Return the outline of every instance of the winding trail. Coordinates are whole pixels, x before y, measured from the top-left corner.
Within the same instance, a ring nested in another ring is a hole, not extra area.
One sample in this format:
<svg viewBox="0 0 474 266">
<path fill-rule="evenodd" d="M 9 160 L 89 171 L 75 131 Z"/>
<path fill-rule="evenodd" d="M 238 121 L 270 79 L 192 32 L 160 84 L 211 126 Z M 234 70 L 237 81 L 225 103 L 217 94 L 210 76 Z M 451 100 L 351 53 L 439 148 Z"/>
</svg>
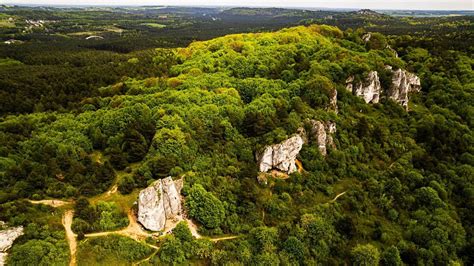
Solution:
<svg viewBox="0 0 474 266">
<path fill-rule="evenodd" d="M 213 238 L 203 236 L 198 233 L 198 226 L 190 219 L 186 215 L 184 211 L 182 215 L 177 216 L 174 220 L 167 222 L 165 226 L 164 234 L 159 232 L 147 232 L 137 221 L 137 216 L 132 208 L 127 208 L 127 215 L 129 222 L 127 227 L 119 230 L 84 234 L 86 238 L 107 236 L 112 234 L 116 234 L 131 238 L 136 241 L 144 244 L 156 250 L 147 257 L 135 263 L 131 263 L 134 265 L 138 265 L 151 259 L 158 252 L 159 247 L 145 242 L 146 238 L 151 237 L 157 238 L 167 234 L 171 234 L 173 230 L 179 222 L 186 221 L 187 224 L 193 236 L 197 239 L 205 238 L 213 242 L 235 239 L 241 237 L 241 235 L 231 235 Z M 77 266 L 77 236 L 72 230 L 72 226 L 74 215 L 74 211 L 72 208 L 75 201 L 72 200 L 46 199 L 44 200 L 29 200 L 30 203 L 35 204 L 42 204 L 57 208 L 67 206 L 62 217 L 62 224 L 65 230 L 66 238 L 70 251 L 70 259 L 69 266 Z M 117 193 L 118 186 L 115 179 L 114 185 L 109 190 L 98 196 L 96 200 L 100 199 L 104 200 L 109 199 L 113 194 Z"/>
<path fill-rule="evenodd" d="M 336 201 L 340 196 L 344 195 L 347 191 L 343 191 L 345 192 L 339 193 L 339 194 L 335 196 L 335 198 L 328 202 L 331 203 L 332 203 Z"/>
<path fill-rule="evenodd" d="M 65 229 L 67 241 L 69 245 L 70 251 L 70 261 L 69 265 L 71 266 L 75 266 L 76 264 L 76 256 L 77 246 L 76 233 L 75 235 L 71 228 L 74 214 L 74 210 L 66 210 L 64 214 L 62 219 L 62 223 Z"/>
</svg>

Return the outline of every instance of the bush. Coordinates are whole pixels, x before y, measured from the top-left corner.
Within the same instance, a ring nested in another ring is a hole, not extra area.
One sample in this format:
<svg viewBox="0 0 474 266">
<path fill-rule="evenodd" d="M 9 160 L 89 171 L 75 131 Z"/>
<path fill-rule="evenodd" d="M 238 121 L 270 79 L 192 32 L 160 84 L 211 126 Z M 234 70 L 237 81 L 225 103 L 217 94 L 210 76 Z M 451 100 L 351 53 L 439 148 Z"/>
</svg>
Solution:
<svg viewBox="0 0 474 266">
<path fill-rule="evenodd" d="M 351 254 L 351 258 L 353 265 L 368 266 L 378 265 L 379 263 L 380 258 L 380 254 L 377 248 L 370 244 L 366 244 L 364 245 L 360 244 L 358 245 L 352 249 Z"/>
<path fill-rule="evenodd" d="M 224 220 L 225 216 L 225 211 L 224 206 L 221 201 L 217 198 L 211 193 L 206 191 L 200 184 L 196 184 L 191 188 L 188 196 L 186 199 L 186 205 L 189 211 L 189 216 L 196 219 L 206 227 L 211 229 L 219 227 Z"/>
</svg>

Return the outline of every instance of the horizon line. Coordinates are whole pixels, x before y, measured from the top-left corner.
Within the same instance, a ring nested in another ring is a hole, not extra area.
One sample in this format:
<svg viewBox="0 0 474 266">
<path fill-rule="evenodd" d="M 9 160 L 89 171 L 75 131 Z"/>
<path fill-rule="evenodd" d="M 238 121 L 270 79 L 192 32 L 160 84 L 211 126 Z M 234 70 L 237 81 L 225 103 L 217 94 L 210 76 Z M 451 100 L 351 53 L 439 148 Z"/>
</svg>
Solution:
<svg viewBox="0 0 474 266">
<path fill-rule="evenodd" d="M 5 6 L 17 6 L 40 7 L 80 7 L 84 8 L 89 7 L 155 7 L 179 7 L 202 8 L 269 8 L 294 9 L 307 9 L 311 11 L 316 11 L 311 9 L 315 9 L 344 10 L 362 10 L 385 11 L 446 11 L 469 12 L 474 12 L 474 10 L 466 9 L 410 9 L 388 8 L 384 9 L 363 7 L 321 7 L 299 6 L 272 6 L 266 5 L 260 6 L 254 5 L 256 6 L 243 5 L 245 6 L 235 5 L 182 5 L 178 4 L 170 5 L 149 5 L 127 4 L 118 5 L 110 4 L 68 4 L 70 3 L 62 4 L 48 4 L 42 3 L 38 4 L 34 3 L 1 3 L 0 5 Z"/>
</svg>

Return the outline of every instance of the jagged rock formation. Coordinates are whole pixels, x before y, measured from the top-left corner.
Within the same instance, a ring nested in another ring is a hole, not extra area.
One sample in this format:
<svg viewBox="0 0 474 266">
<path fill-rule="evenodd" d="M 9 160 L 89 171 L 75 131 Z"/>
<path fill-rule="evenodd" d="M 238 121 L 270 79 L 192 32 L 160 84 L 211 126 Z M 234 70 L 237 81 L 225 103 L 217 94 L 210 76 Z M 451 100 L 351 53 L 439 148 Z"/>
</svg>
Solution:
<svg viewBox="0 0 474 266">
<path fill-rule="evenodd" d="M 379 101 L 382 90 L 381 84 L 378 75 L 377 71 L 370 71 L 366 78 L 364 82 L 359 82 L 354 85 L 354 77 L 350 76 L 346 81 L 346 89 L 351 92 L 353 92 L 357 96 L 362 97 L 366 103 L 378 103 Z"/>
<path fill-rule="evenodd" d="M 368 42 L 369 42 L 371 37 L 371 33 L 367 33 L 365 34 L 361 37 L 363 41 L 367 43 Z"/>
<path fill-rule="evenodd" d="M 333 122 L 328 122 L 324 123 L 320 121 L 312 120 L 310 121 L 311 125 L 311 129 L 310 136 L 312 140 L 316 141 L 316 142 L 318 146 L 319 150 L 323 156 L 327 156 L 327 147 L 330 146 L 335 149 L 335 146 L 332 135 L 336 132 L 336 124 Z"/>
<path fill-rule="evenodd" d="M 408 109 L 409 93 L 414 92 L 419 92 L 421 89 L 421 84 L 420 79 L 416 75 L 405 70 L 400 69 L 393 71 L 391 66 L 386 66 L 386 68 L 392 70 L 393 73 L 391 87 L 385 90 L 381 86 L 377 71 L 370 71 L 364 82 L 360 82 L 354 83 L 354 77 L 350 76 L 346 81 L 346 89 L 356 95 L 363 98 L 366 103 L 378 103 L 382 94 L 395 101 L 407 109 Z"/>
<path fill-rule="evenodd" d="M 156 181 L 148 187 L 141 191 L 139 195 L 138 206 L 138 220 L 146 229 L 154 231 L 159 231 L 164 228 L 167 219 L 172 219 L 176 216 L 181 214 L 181 204 L 180 193 L 171 177 L 167 177 Z"/>
<path fill-rule="evenodd" d="M 421 89 L 421 83 L 419 78 L 414 74 L 402 69 L 397 69 L 399 70 L 393 71 L 392 82 L 391 87 L 387 91 L 387 96 L 401 105 L 407 110 L 408 110 L 409 93 L 414 92 L 419 92 Z"/>
<path fill-rule="evenodd" d="M 5 265 L 6 261 L 6 258 L 8 254 L 7 251 L 12 245 L 15 239 L 16 239 L 25 233 L 23 233 L 23 228 L 24 227 L 21 226 L 17 227 L 13 227 L 2 230 L 0 230 L 0 265 Z M 0 228 L 1 228 L 5 225 L 4 222 L 0 222 Z"/>
<path fill-rule="evenodd" d="M 304 139 L 299 135 L 295 135 L 290 138 L 278 144 L 267 146 L 261 153 L 257 153 L 256 157 L 259 167 L 259 172 L 266 172 L 272 169 L 277 169 L 281 171 L 285 172 L 289 174 L 298 170 L 295 163 L 296 157 L 301 149 L 304 142 Z"/>
</svg>

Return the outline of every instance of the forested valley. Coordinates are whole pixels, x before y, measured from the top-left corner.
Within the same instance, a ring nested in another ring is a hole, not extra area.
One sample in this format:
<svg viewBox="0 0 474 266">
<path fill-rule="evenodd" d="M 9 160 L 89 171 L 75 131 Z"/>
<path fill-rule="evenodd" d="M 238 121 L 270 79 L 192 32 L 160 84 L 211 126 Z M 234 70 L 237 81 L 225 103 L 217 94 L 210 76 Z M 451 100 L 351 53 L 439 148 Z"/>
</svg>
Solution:
<svg viewBox="0 0 474 266">
<path fill-rule="evenodd" d="M 0 219 L 0 228 L 17 227 L 23 231 L 8 251 L 6 265 L 172 265 L 472 265 L 474 261 L 474 133 L 473 16 L 395 16 L 367 10 L 350 12 L 236 8 L 224 10 L 199 8 L 121 9 L 44 9 L 1 6 L 0 11 L 0 36 L 5 43 L 0 44 Z M 182 185 L 178 190 L 186 217 L 158 233 L 143 228 L 136 220 L 142 192 L 168 177 Z M 299 146 L 289 165 L 264 165 L 267 150 L 275 162 L 276 151 L 294 139 Z M 395 83 L 401 79 L 412 87 L 397 91 Z"/>
</svg>

